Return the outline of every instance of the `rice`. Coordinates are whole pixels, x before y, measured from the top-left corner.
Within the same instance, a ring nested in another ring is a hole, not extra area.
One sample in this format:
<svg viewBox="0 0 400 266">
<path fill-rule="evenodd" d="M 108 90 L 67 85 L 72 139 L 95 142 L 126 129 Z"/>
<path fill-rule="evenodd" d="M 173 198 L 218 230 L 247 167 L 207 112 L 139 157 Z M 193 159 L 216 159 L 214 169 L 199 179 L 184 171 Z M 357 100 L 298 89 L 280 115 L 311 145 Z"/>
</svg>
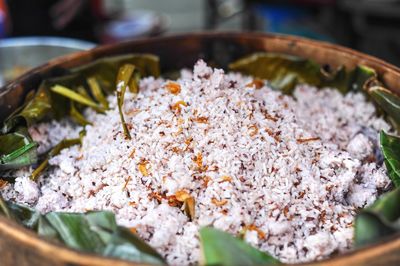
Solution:
<svg viewBox="0 0 400 266">
<path fill-rule="evenodd" d="M 200 59 L 192 72 L 185 69 L 177 83 L 151 77 L 142 79 L 138 96 L 127 93 L 124 106 L 125 117 L 133 139 L 129 140 L 124 138 L 116 104 L 116 96 L 109 96 L 111 109 L 102 115 L 86 109 L 85 117 L 94 124 L 86 127 L 87 133 L 81 147 L 75 146 L 64 150 L 49 162 L 53 166 L 36 184 L 28 179 L 31 169 L 18 170 L 16 182 L 7 186 L 2 192 L 4 198 L 31 205 L 43 213 L 54 211 L 84 212 L 90 210 L 110 210 L 115 213 L 119 224 L 135 228 L 138 234 L 165 257 L 168 263 L 175 265 L 197 264 L 200 256 L 198 231 L 201 226 L 213 226 L 236 235 L 243 234 L 248 243 L 275 256 L 285 263 L 297 263 L 323 259 L 335 252 L 347 252 L 352 246 L 354 216 L 357 210 L 371 204 L 390 184 L 385 168 L 376 158 L 378 129 L 391 129 L 384 120 L 376 115 L 374 106 L 360 93 L 341 94 L 336 90 L 327 88 L 322 90 L 306 85 L 297 86 L 292 97 L 266 87 L 255 88 L 253 78 L 210 68 Z M 56 139 L 76 136 L 80 130 L 67 121 L 53 122 L 35 125 L 30 130 L 43 147 L 50 147 Z M 183 191 L 195 198 L 195 216 L 192 222 L 180 209 L 167 200 Z"/>
</svg>

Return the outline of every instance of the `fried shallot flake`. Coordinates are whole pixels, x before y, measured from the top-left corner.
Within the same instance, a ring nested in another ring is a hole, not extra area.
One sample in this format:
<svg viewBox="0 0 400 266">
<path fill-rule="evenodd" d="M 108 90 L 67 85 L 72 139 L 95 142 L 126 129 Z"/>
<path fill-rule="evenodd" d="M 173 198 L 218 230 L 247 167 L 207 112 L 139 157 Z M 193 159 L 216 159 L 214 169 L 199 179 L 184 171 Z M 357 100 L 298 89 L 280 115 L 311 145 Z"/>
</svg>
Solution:
<svg viewBox="0 0 400 266">
<path fill-rule="evenodd" d="M 206 187 L 208 186 L 208 184 L 211 180 L 212 179 L 208 176 L 203 176 L 202 180 L 203 178 L 203 186 Z"/>
<path fill-rule="evenodd" d="M 280 142 L 281 139 L 280 138 L 278 134 L 279 133 L 274 132 L 269 128 L 265 128 L 265 130 L 268 134 L 269 135 L 274 138 L 276 142 Z"/>
<path fill-rule="evenodd" d="M 208 168 L 208 167 L 203 165 L 203 158 L 201 153 L 198 153 L 194 158 L 193 160 L 195 163 L 197 167 L 197 169 L 199 172 L 203 172 L 207 170 Z"/>
<path fill-rule="evenodd" d="M 185 200 L 184 203 L 184 209 L 185 213 L 188 217 L 191 221 L 192 220 L 195 218 L 195 199 L 191 196 Z"/>
<path fill-rule="evenodd" d="M 173 111 L 180 112 L 181 110 L 181 106 L 187 106 L 187 103 L 182 100 L 178 101 L 174 104 L 170 106 L 170 109 Z"/>
<path fill-rule="evenodd" d="M 262 111 L 264 115 L 264 117 L 268 120 L 272 120 L 270 121 L 277 122 L 279 120 L 278 117 L 274 116 L 270 114 L 269 114 L 267 110 L 263 110 L 265 111 Z"/>
<path fill-rule="evenodd" d="M 258 129 L 257 125 L 253 124 L 254 125 L 250 125 L 249 128 L 248 126 L 249 132 L 250 137 L 252 137 L 256 135 L 257 135 L 258 131 Z"/>
<path fill-rule="evenodd" d="M 128 157 L 132 159 L 132 157 L 133 159 L 136 151 L 135 147 L 131 152 Z"/>
<path fill-rule="evenodd" d="M 255 78 L 254 80 L 246 85 L 246 87 L 255 87 L 255 89 L 261 89 L 264 85 L 264 81 L 260 79 Z"/>
<path fill-rule="evenodd" d="M 296 139 L 297 143 L 302 144 L 300 143 L 305 143 L 315 141 L 317 141 L 321 139 L 318 137 L 313 137 L 311 138 L 302 138 Z"/>
<path fill-rule="evenodd" d="M 180 190 L 176 192 L 175 195 L 175 196 L 177 200 L 183 202 L 190 197 L 191 197 L 189 193 L 187 191 L 183 190 Z"/>
<path fill-rule="evenodd" d="M 214 196 L 211 201 L 214 205 L 219 206 L 223 206 L 228 203 L 228 200 L 227 199 L 217 200 Z"/>
<path fill-rule="evenodd" d="M 192 121 L 199 123 L 202 123 L 207 124 L 208 122 L 208 117 L 196 117 L 192 118 Z"/>
<path fill-rule="evenodd" d="M 5 187 L 8 185 L 8 181 L 1 179 L 0 180 L 0 189 L 4 188 Z"/>
<path fill-rule="evenodd" d="M 127 176 L 129 177 L 127 178 L 124 185 L 122 189 L 124 191 L 127 187 L 128 184 L 131 179 L 131 176 Z"/>
<path fill-rule="evenodd" d="M 132 207 L 137 207 L 137 203 L 135 201 L 131 201 L 127 204 Z"/>
<path fill-rule="evenodd" d="M 168 82 L 165 86 L 166 89 L 171 93 L 175 95 L 179 94 L 181 90 L 181 88 L 180 84 L 179 84 L 175 82 Z"/>
<path fill-rule="evenodd" d="M 220 181 L 218 182 L 220 183 L 227 182 L 231 182 L 232 181 L 232 177 L 224 175 L 225 176 L 222 176 Z"/>
<path fill-rule="evenodd" d="M 185 122 L 183 118 L 179 118 L 177 121 L 177 125 L 181 125 Z"/>
<path fill-rule="evenodd" d="M 149 162 L 147 160 L 143 159 L 141 159 L 141 160 L 138 164 L 138 169 L 141 173 L 142 175 L 146 177 L 149 176 L 148 167 Z"/>
<path fill-rule="evenodd" d="M 266 235 L 264 232 L 255 225 L 254 224 L 250 224 L 250 225 L 245 226 L 244 231 L 253 231 L 257 232 L 258 237 L 261 239 L 265 239 Z"/>
</svg>

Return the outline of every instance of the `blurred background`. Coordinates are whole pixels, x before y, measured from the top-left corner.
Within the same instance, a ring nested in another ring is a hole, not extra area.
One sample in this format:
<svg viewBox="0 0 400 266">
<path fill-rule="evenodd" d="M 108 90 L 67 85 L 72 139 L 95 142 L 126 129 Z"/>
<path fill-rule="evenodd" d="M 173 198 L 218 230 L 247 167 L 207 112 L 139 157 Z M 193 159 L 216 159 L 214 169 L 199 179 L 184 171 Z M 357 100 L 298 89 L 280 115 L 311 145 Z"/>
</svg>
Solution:
<svg viewBox="0 0 400 266">
<path fill-rule="evenodd" d="M 155 36 L 181 32 L 189 32 L 207 30 L 259 31 L 297 35 L 344 45 L 376 56 L 400 66 L 400 1 L 396 0 L 33 0 L 0 0 L 0 42 L 12 38 L 24 36 L 50 36 L 74 38 L 97 44 L 111 43 L 123 41 L 145 36 Z"/>
</svg>

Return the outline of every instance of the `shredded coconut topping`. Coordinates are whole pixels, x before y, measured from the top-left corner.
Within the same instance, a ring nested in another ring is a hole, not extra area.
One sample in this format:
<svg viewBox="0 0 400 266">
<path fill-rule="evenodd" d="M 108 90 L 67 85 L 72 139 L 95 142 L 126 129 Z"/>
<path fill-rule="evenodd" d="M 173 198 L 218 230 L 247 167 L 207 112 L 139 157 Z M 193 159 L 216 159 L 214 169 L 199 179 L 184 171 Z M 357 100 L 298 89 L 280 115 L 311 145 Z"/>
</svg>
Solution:
<svg viewBox="0 0 400 266">
<path fill-rule="evenodd" d="M 146 78 L 140 82 L 140 93 L 136 96 L 127 92 L 124 105 L 125 117 L 133 139 L 125 140 L 119 118 L 116 96 L 109 96 L 111 109 L 104 114 L 86 110 L 87 119 L 94 124 L 86 127 L 87 132 L 82 147 L 74 146 L 64 150 L 50 161 L 52 167 L 40 181 L 39 185 L 27 180 L 28 173 L 17 179 L 15 185 L 8 184 L 2 192 L 6 198 L 29 204 L 42 212 L 57 211 L 83 212 L 90 210 L 112 210 L 116 215 L 118 223 L 131 228 L 165 257 L 173 265 L 197 264 L 200 255 L 198 229 L 203 226 L 213 226 L 236 235 L 243 233 L 246 241 L 286 263 L 306 262 L 325 258 L 334 252 L 344 252 L 352 247 L 353 223 L 356 210 L 374 202 L 379 192 L 390 185 L 384 167 L 376 158 L 376 139 L 370 137 L 382 129 L 388 129 L 389 125 L 375 114 L 375 107 L 360 93 L 340 94 L 337 90 L 329 89 L 320 90 L 306 85 L 298 86 L 292 98 L 273 90 L 262 81 L 234 73 L 225 74 L 223 70 L 209 68 L 201 59 L 194 67 L 193 73 L 185 69 L 182 78 L 173 83 L 162 79 Z M 34 126 L 31 130 L 40 132 L 41 143 L 49 142 L 60 129 L 59 122 Z M 194 217 L 187 217 L 182 200 L 194 198 Z"/>
</svg>

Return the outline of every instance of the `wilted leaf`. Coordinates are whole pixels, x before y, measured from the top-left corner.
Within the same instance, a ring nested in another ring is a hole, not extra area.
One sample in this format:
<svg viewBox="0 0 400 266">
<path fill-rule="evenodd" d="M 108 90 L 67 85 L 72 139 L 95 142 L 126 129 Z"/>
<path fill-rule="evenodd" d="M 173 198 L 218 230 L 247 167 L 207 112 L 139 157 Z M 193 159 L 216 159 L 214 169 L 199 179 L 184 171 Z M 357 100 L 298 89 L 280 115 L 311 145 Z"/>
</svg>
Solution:
<svg viewBox="0 0 400 266">
<path fill-rule="evenodd" d="M 49 93 L 42 85 L 31 99 L 25 105 L 20 111 L 11 115 L 4 123 L 1 131 L 5 134 L 10 132 L 17 126 L 30 126 L 37 122 L 43 119 L 48 113 L 51 109 L 51 101 Z"/>
<path fill-rule="evenodd" d="M 103 108 L 107 110 L 109 107 L 108 101 L 107 100 L 103 93 L 101 88 L 95 77 L 91 77 L 87 79 L 87 82 L 89 86 L 91 92 L 93 96 L 98 102 L 102 104 Z"/>
<path fill-rule="evenodd" d="M 158 77 L 160 74 L 159 61 L 158 57 L 150 54 L 126 54 L 128 55 L 123 55 L 104 58 L 99 59 L 93 62 L 83 66 L 75 68 L 71 70 L 74 73 L 79 73 L 80 76 L 87 77 L 95 77 L 101 87 L 102 88 L 109 93 L 115 91 L 118 70 L 125 64 L 130 64 L 134 65 L 139 71 L 142 76 L 150 76 Z"/>
<path fill-rule="evenodd" d="M 233 62 L 229 66 L 230 70 L 239 72 L 270 81 L 271 86 L 284 92 L 285 93 L 291 93 L 294 88 L 297 84 L 304 83 L 312 85 L 319 86 L 321 82 L 320 75 L 320 65 L 319 65 L 312 61 L 293 56 L 281 54 L 269 53 L 256 53 Z"/>
<path fill-rule="evenodd" d="M 357 216 L 355 222 L 355 245 L 359 247 L 362 246 L 374 243 L 400 230 L 400 189 L 398 188 L 393 191 L 387 193 L 381 196 L 374 204 L 360 212 Z"/>
<path fill-rule="evenodd" d="M 352 71 L 347 71 L 345 67 L 343 66 L 340 67 L 333 72 L 328 70 L 323 67 L 321 69 L 321 80 L 320 87 L 327 87 L 336 88 L 344 94 L 350 91 L 362 91 L 368 83 L 372 78 L 377 78 L 376 71 L 368 67 L 362 65 L 355 67 Z"/>
<path fill-rule="evenodd" d="M 273 88 L 278 89 L 287 94 L 292 92 L 296 85 L 301 84 L 307 84 L 319 87 L 332 87 L 336 88 L 344 94 L 351 90 L 360 90 L 364 87 L 368 80 L 377 76 L 376 72 L 371 68 L 364 66 L 358 66 L 349 72 L 342 66 L 333 71 L 328 67 L 322 66 L 311 60 L 301 58 L 284 54 L 268 53 L 255 53 L 230 64 L 229 67 L 231 70 L 236 71 L 259 78 L 268 80 Z"/>
<path fill-rule="evenodd" d="M 68 88 L 60 85 L 56 85 L 51 88 L 52 93 L 53 92 L 59 94 L 71 100 L 84 105 L 91 107 L 97 111 L 100 112 L 104 112 L 105 110 L 91 99 Z"/>
<path fill-rule="evenodd" d="M 125 121 L 123 112 L 124 96 L 127 88 L 129 84 L 135 69 L 135 66 L 130 64 L 125 64 L 120 68 L 118 72 L 116 84 L 117 84 L 116 92 L 117 96 L 117 101 L 118 109 L 125 137 L 129 140 L 131 138 L 128 127 L 127 126 Z"/>
<path fill-rule="evenodd" d="M 6 203 L 0 193 L 0 215 L 5 216 L 6 218 L 14 220 L 12 213 L 9 209 L 7 203 Z"/>
<path fill-rule="evenodd" d="M 189 218 L 192 222 L 194 220 L 195 216 L 195 199 L 191 196 L 184 200 L 184 209 L 185 213 Z"/>
<path fill-rule="evenodd" d="M 387 169 L 388 174 L 390 178 L 396 187 L 400 187 L 400 138 L 387 134 L 383 131 L 381 131 L 380 136 L 380 140 L 381 150 L 384 157 L 384 161 Z"/>
<path fill-rule="evenodd" d="M 70 104 L 70 115 L 73 120 L 73 121 L 82 126 L 89 125 L 91 125 L 91 121 L 90 123 L 80 112 L 76 107 L 73 101 L 71 101 Z"/>
<path fill-rule="evenodd" d="M 278 260 L 266 253 L 262 252 L 246 243 L 242 240 L 234 237 L 227 233 L 213 228 L 205 227 L 200 230 L 201 247 L 203 255 L 203 265 L 238 266 L 265 265 L 271 265 L 280 264 Z"/>
<path fill-rule="evenodd" d="M 383 87 L 379 86 L 374 86 L 370 88 L 369 87 L 368 92 L 371 97 L 385 112 L 388 115 L 395 121 L 397 125 L 400 125 L 400 98 L 396 95 L 387 89 Z"/>
</svg>

